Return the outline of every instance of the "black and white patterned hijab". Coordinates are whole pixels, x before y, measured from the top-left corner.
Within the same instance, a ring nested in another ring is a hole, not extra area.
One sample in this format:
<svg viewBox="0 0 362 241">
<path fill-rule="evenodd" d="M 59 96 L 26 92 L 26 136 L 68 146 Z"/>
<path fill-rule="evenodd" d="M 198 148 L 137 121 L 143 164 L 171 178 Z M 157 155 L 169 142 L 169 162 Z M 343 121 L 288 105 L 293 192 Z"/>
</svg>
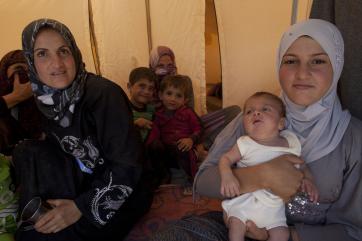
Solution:
<svg viewBox="0 0 362 241">
<path fill-rule="evenodd" d="M 30 24 L 26 26 L 22 33 L 22 45 L 27 62 L 29 66 L 29 76 L 33 92 L 39 109 L 48 119 L 52 119 L 63 127 L 67 127 L 71 125 L 75 106 L 82 96 L 84 91 L 84 86 L 87 74 L 85 69 L 80 50 L 77 46 L 73 36 L 69 29 L 63 24 L 55 20 L 49 19 L 40 19 L 30 23 Z M 56 89 L 46 85 L 40 80 L 34 65 L 34 46 L 37 35 L 42 28 L 48 28 L 57 31 L 64 39 L 71 51 L 75 61 L 77 73 L 74 80 L 66 89 Z"/>
</svg>

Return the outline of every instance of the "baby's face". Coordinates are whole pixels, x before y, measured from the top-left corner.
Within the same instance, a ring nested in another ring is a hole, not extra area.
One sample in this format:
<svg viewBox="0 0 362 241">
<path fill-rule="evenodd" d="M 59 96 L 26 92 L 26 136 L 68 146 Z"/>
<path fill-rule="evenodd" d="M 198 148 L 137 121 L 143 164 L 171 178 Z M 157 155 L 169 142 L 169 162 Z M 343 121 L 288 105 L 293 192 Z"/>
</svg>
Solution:
<svg viewBox="0 0 362 241">
<path fill-rule="evenodd" d="M 246 133 L 254 139 L 268 139 L 279 135 L 279 131 L 284 128 L 284 119 L 281 115 L 281 108 L 277 102 L 266 96 L 256 96 L 248 99 L 245 104 L 243 118 L 243 123 Z"/>
</svg>

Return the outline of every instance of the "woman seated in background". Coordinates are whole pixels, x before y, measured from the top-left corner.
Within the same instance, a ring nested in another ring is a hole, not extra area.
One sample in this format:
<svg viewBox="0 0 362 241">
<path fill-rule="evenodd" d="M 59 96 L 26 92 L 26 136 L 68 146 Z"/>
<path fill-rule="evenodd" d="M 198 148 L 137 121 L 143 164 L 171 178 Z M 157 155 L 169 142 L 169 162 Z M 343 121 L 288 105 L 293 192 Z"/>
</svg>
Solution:
<svg viewBox="0 0 362 241">
<path fill-rule="evenodd" d="M 158 97 L 158 92 L 162 79 L 167 76 L 172 75 L 177 75 L 177 69 L 175 57 L 174 53 L 169 47 L 165 46 L 158 46 L 152 50 L 150 54 L 149 65 L 151 70 L 156 74 L 157 78 L 157 83 L 155 96 L 161 106 L 160 101 Z M 191 80 L 190 78 L 187 82 L 188 93 L 186 97 L 189 101 L 188 100 L 187 106 L 194 108 L 194 94 Z"/>
<path fill-rule="evenodd" d="M 306 199 L 298 200 L 293 199 L 292 204 L 287 210 L 289 214 L 297 214 L 297 218 L 288 220 L 290 224 L 291 240 L 296 241 L 351 241 L 362 240 L 362 215 L 361 211 L 362 201 L 362 156 L 361 152 L 362 144 L 362 122 L 351 116 L 347 109 L 343 111 L 337 94 L 337 84 L 343 68 L 344 56 L 344 44 L 340 31 L 332 24 L 323 20 L 311 19 L 294 25 L 285 32 L 281 40 L 277 57 L 277 69 L 282 90 L 282 98 L 286 106 L 287 128 L 294 132 L 300 139 L 302 146 L 301 158 L 291 155 L 284 155 L 262 164 L 249 167 L 237 168 L 233 172 L 240 184 L 239 188 L 241 193 L 251 192 L 260 189 L 268 189 L 286 201 L 290 200 L 300 187 L 303 176 L 300 170 L 296 169 L 295 164 L 306 163 L 314 177 L 314 181 L 319 191 L 319 205 L 311 205 Z M 218 171 L 218 163 L 223 153 L 229 150 L 239 137 L 245 134 L 242 125 L 242 114 L 240 114 L 219 134 L 210 150 L 206 159 L 200 167 L 194 183 L 197 194 L 211 197 L 222 198 L 220 191 L 220 175 Z M 204 215 L 188 219 L 181 231 L 178 223 L 157 234 L 152 240 L 171 240 L 166 237 L 187 237 L 182 240 L 227 240 L 227 229 L 222 224 L 222 217 L 221 212 L 219 216 Z M 250 220 L 247 224 L 247 236 L 257 240 L 268 240 L 266 229 L 258 229 Z"/>
<path fill-rule="evenodd" d="M 220 110 L 200 116 L 200 119 L 203 126 L 204 131 L 201 140 L 201 144 L 197 145 L 198 154 L 200 160 L 203 160 L 207 153 L 208 148 L 209 149 L 218 133 L 240 112 L 240 106 L 230 106 Z M 174 53 L 169 47 L 165 46 L 158 46 L 152 50 L 150 54 L 149 65 L 151 70 L 155 73 L 158 78 L 158 85 L 156 89 L 156 95 L 158 96 L 159 87 L 162 80 L 165 76 L 172 75 L 177 75 L 177 70 L 176 61 Z M 192 85 L 192 81 L 187 81 L 188 88 L 189 90 L 186 96 L 188 100 L 187 106 L 194 108 L 194 94 Z"/>
<path fill-rule="evenodd" d="M 141 141 L 134 128 L 131 110 L 127 97 L 121 88 L 111 81 L 86 71 L 80 51 L 69 29 L 63 24 L 55 20 L 47 19 L 40 19 L 30 23 L 23 31 L 22 36 L 23 49 L 29 66 L 30 79 L 38 108 L 46 119 L 45 127 L 46 133 L 45 140 L 24 141 L 15 148 L 13 157 L 17 178 L 20 188 L 20 212 L 33 197 L 40 197 L 51 205 L 52 209 L 42 216 L 34 225 L 35 230 L 24 231 L 21 227 L 17 234 L 17 240 L 122 240 L 141 216 L 149 209 L 152 199 L 152 194 L 143 178 Z"/>
<path fill-rule="evenodd" d="M 41 137 L 41 115 L 37 108 L 33 97 L 27 73 L 28 67 L 22 50 L 14 50 L 6 54 L 0 61 L 0 142 L 0 152 L 10 156 L 12 153 L 13 147 L 21 140 L 25 138 L 30 139 L 37 139 Z"/>
</svg>

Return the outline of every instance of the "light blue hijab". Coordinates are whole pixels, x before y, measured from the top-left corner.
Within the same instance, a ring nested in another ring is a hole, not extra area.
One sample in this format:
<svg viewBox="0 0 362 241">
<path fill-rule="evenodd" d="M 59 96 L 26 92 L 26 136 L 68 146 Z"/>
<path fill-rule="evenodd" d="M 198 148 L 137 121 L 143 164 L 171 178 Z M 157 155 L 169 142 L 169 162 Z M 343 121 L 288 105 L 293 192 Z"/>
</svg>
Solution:
<svg viewBox="0 0 362 241">
<path fill-rule="evenodd" d="M 285 53 L 295 40 L 302 36 L 308 36 L 317 41 L 329 57 L 333 70 L 333 81 L 327 93 L 317 102 L 307 107 L 298 106 L 290 100 L 284 92 L 282 92 L 282 98 L 286 106 L 287 116 L 287 127 L 295 133 L 300 139 L 302 146 L 302 157 L 306 163 L 310 163 L 328 154 L 334 150 L 341 140 L 348 126 L 351 116 L 347 110 L 342 110 L 341 104 L 337 94 L 337 84 L 343 68 L 344 60 L 344 43 L 341 34 L 334 24 L 318 19 L 310 19 L 292 26 L 283 34 L 280 44 L 277 56 L 277 73 L 279 73 L 282 59 Z"/>
</svg>

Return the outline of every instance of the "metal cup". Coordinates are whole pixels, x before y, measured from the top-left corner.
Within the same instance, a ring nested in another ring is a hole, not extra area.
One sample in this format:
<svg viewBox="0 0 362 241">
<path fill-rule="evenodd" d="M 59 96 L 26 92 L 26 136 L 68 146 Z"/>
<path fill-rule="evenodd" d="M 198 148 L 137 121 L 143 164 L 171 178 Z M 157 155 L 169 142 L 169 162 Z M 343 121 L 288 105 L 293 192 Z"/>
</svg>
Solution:
<svg viewBox="0 0 362 241">
<path fill-rule="evenodd" d="M 49 203 L 42 201 L 41 197 L 35 197 L 29 201 L 24 208 L 21 214 L 20 218 L 21 222 L 25 222 L 30 224 L 34 224 L 38 221 L 40 217 L 53 208 L 48 204 Z"/>
</svg>

